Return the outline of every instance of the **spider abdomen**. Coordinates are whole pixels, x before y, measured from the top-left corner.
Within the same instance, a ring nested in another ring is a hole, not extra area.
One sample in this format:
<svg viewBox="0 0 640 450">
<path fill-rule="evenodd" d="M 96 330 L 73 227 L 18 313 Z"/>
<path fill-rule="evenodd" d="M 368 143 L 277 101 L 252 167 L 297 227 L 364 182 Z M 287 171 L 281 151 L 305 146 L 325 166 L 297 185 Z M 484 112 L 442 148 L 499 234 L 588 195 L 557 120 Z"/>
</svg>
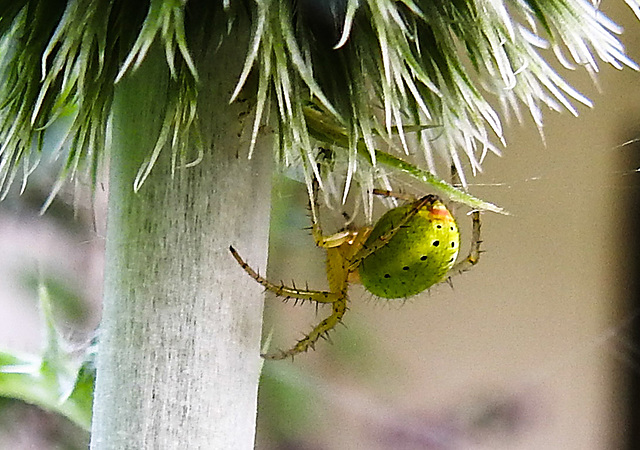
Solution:
<svg viewBox="0 0 640 450">
<path fill-rule="evenodd" d="M 442 280 L 455 262 L 460 246 L 459 230 L 453 217 L 437 196 L 433 197 L 390 239 L 388 243 L 366 257 L 359 266 L 360 280 L 367 290 L 377 296 L 390 299 L 410 297 L 419 293 Z M 365 247 L 372 245 L 413 211 L 416 203 L 412 203 L 392 209 L 382 216 L 375 226 L 366 242 Z"/>
</svg>

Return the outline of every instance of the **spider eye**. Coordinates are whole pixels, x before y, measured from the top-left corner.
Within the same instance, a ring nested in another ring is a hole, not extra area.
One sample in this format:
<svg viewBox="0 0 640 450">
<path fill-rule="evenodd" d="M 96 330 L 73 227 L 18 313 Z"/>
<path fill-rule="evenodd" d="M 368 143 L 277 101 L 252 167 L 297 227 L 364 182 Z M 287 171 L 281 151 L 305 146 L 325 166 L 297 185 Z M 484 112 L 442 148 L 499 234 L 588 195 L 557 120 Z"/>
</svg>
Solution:
<svg viewBox="0 0 640 450">
<path fill-rule="evenodd" d="M 432 242 L 432 244 L 434 247 L 438 247 L 440 243 L 439 240 L 436 240 Z"/>
</svg>

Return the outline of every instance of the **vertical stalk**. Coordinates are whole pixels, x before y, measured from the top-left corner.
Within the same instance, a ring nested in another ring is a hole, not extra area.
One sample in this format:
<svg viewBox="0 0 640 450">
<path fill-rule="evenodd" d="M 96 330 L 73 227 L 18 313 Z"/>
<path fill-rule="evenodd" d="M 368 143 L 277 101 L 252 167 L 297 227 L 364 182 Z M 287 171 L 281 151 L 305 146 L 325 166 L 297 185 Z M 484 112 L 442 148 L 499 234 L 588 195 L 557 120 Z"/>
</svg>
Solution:
<svg viewBox="0 0 640 450">
<path fill-rule="evenodd" d="M 261 289 L 236 265 L 228 250 L 230 243 L 238 247 L 256 267 L 266 267 L 270 202 L 271 149 L 259 149 L 252 160 L 246 160 L 247 143 L 239 140 L 241 105 L 227 105 L 247 49 L 245 44 L 228 38 L 222 49 L 206 58 L 200 79 L 199 113 L 204 125 L 204 156 L 198 166 L 178 168 L 172 177 L 170 151 L 164 151 L 139 193 L 132 193 L 133 182 L 140 165 L 157 137 L 167 96 L 168 76 L 164 57 L 149 55 L 143 65 L 128 79 L 118 83 L 114 106 L 103 316 L 98 359 L 91 449 L 252 449 L 254 440 L 262 311 Z"/>
</svg>

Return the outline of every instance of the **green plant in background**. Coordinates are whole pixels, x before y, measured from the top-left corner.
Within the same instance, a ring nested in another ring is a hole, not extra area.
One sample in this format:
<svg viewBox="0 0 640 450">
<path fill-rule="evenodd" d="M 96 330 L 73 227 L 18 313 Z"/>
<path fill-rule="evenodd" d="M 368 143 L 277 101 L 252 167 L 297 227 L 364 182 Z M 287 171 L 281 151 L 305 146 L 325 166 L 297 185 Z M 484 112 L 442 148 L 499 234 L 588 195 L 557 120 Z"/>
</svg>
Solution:
<svg viewBox="0 0 640 450">
<path fill-rule="evenodd" d="M 272 152 L 267 150 L 273 136 L 277 167 L 298 165 L 311 195 L 314 178 L 333 197 L 342 202 L 355 185 L 369 217 L 374 187 L 390 188 L 393 176 L 403 172 L 474 208 L 500 209 L 448 185 L 435 175 L 440 162 L 457 169 L 465 186 L 465 167 L 477 172 L 487 153 L 499 153 L 494 143 L 503 141 L 500 118 L 489 102 L 494 98 L 507 113 L 525 106 L 541 129 L 543 107 L 577 113 L 572 101 L 591 104 L 549 67 L 541 55 L 551 49 L 564 66 L 599 70 L 594 55 L 613 66 L 637 68 L 614 35 L 621 31 L 592 4 L 576 0 L 481 1 L 297 0 L 224 0 L 220 2 L 169 0 L 130 2 L 100 0 L 25 0 L 0 3 L 0 186 L 6 191 L 15 179 L 24 183 L 41 158 L 44 138 L 57 119 L 71 116 L 71 125 L 57 147 L 64 164 L 51 196 L 66 182 L 87 173 L 96 187 L 103 166 L 109 166 L 110 188 L 103 323 L 98 353 L 92 448 L 159 447 L 252 448 L 254 428 L 261 315 L 258 289 L 229 261 L 228 244 L 242 244 L 252 263 L 263 267 L 266 257 Z M 320 148 L 331 148 L 331 159 L 319 160 Z M 636 15 L 640 15 L 638 1 L 627 0 Z M 244 130 L 246 116 L 253 125 Z"/>
<path fill-rule="evenodd" d="M 52 303 L 47 286 L 41 283 L 38 288 L 40 308 L 45 330 L 45 345 L 42 355 L 18 355 L 6 350 L 0 351 L 0 395 L 21 400 L 61 414 L 85 430 L 89 430 L 91 426 L 91 415 L 95 377 L 94 359 L 95 355 L 95 343 L 87 348 L 84 355 L 79 356 L 66 348 L 64 340 L 57 330 L 53 318 Z"/>
</svg>

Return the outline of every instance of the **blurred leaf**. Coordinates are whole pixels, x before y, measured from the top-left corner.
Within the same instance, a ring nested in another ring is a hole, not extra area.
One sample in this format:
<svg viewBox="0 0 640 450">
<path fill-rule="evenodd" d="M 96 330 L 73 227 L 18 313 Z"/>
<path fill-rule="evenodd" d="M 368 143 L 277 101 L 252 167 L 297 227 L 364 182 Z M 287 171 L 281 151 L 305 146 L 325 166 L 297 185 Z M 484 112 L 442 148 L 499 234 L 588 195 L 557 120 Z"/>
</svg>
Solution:
<svg viewBox="0 0 640 450">
<path fill-rule="evenodd" d="M 86 380 L 77 379 L 83 383 L 71 383 L 74 387 L 71 395 L 65 395 L 60 388 L 59 380 L 75 376 L 69 372 L 63 373 L 53 370 L 51 366 L 31 356 L 21 358 L 15 354 L 0 351 L 0 396 L 17 399 L 36 405 L 46 410 L 56 412 L 66 417 L 84 429 L 89 431 L 91 422 L 91 415 L 92 389 L 88 391 Z"/>
<path fill-rule="evenodd" d="M 79 364 L 75 356 L 63 348 L 63 340 L 55 328 L 52 315 L 52 310 L 48 292 L 43 283 L 39 285 L 39 296 L 42 315 L 46 330 L 46 338 L 45 349 L 42 356 L 21 355 L 7 351 L 0 351 L 0 396 L 17 399 L 36 405 L 44 409 L 61 414 L 86 430 L 90 430 L 92 410 L 93 386 L 95 375 L 92 359 L 93 355 L 93 346 L 89 349 L 85 362 Z"/>
<path fill-rule="evenodd" d="M 34 292 L 37 292 L 41 284 L 46 286 L 48 294 L 52 307 L 52 313 L 58 320 L 65 321 L 71 321 L 77 324 L 85 321 L 88 316 L 89 312 L 86 302 L 82 295 L 74 287 L 72 281 L 53 274 L 42 274 L 34 270 L 27 270 L 22 274 L 21 278 L 23 285 Z"/>
<path fill-rule="evenodd" d="M 270 430 L 278 436 L 280 440 L 294 440 L 302 435 L 312 425 L 315 414 L 315 407 L 317 400 L 313 390 L 308 385 L 308 377 L 292 365 L 285 366 L 277 364 L 264 364 L 260 385 L 258 414 L 263 414 L 267 419 L 270 426 Z"/>
</svg>

